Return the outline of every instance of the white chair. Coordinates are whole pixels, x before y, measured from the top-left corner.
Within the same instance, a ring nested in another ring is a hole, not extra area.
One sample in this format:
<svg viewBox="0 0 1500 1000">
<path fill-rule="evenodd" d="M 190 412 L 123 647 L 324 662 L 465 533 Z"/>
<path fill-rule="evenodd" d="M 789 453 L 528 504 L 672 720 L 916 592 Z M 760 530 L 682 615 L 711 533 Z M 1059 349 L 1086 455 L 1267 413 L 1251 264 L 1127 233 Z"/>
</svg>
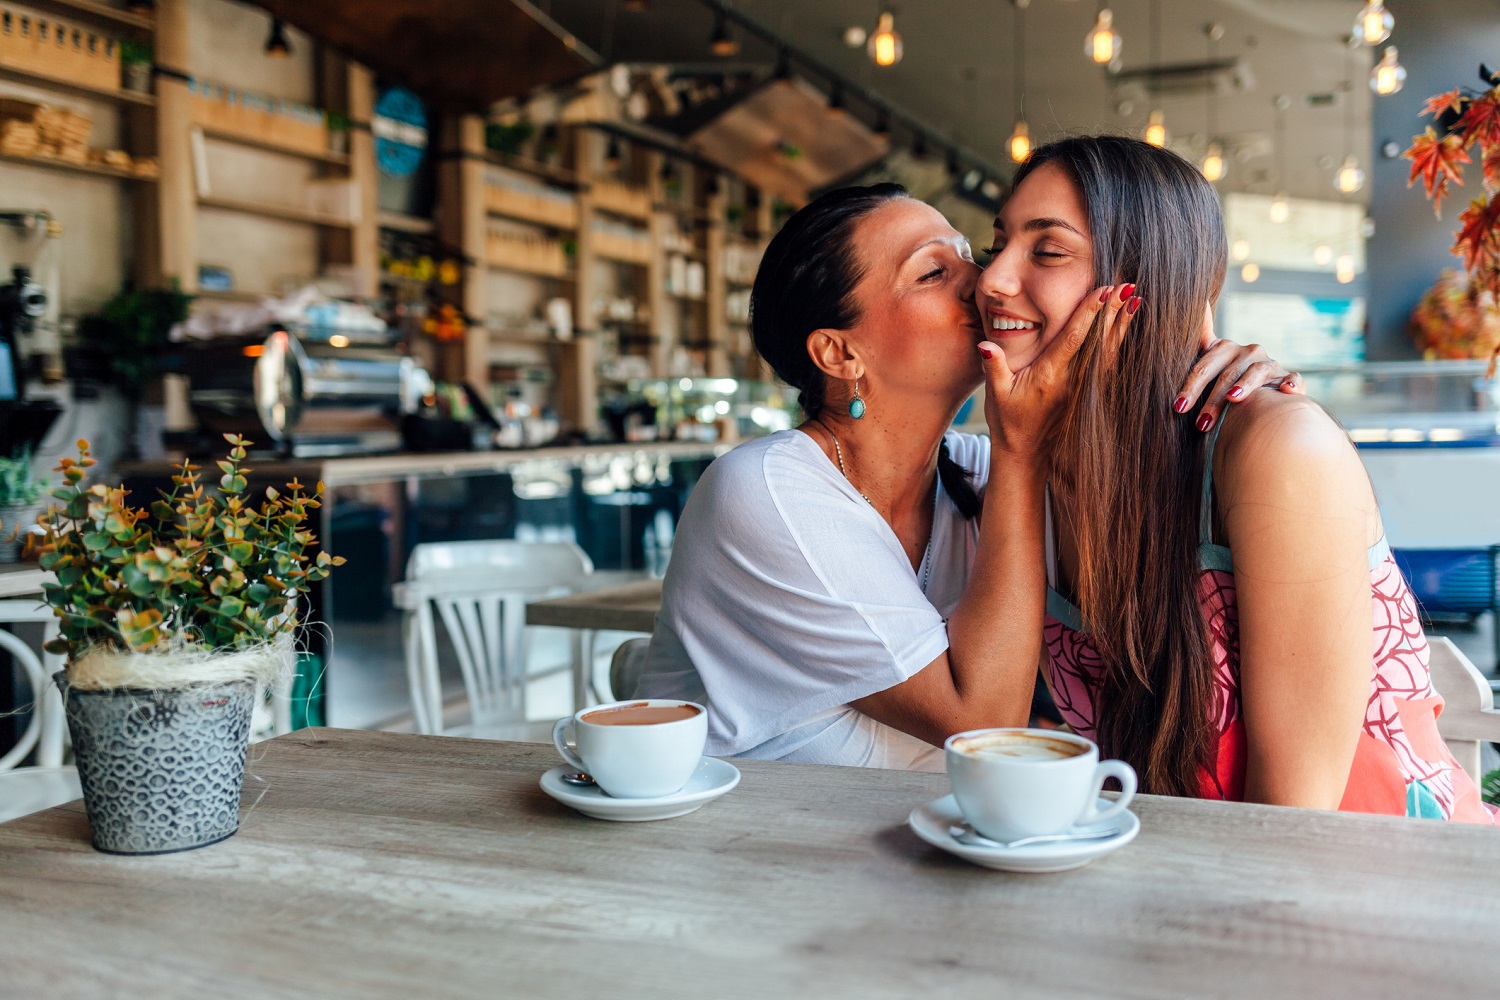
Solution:
<svg viewBox="0 0 1500 1000">
<path fill-rule="evenodd" d="M 569 542 L 521 542 L 505 540 L 420 544 L 412 550 L 404 581 L 394 588 L 394 603 L 404 611 L 403 632 L 415 727 L 419 733 L 440 734 L 445 731 L 434 608 L 442 620 L 456 654 L 471 714 L 471 724 L 453 734 L 513 738 L 531 733 L 525 726 L 525 699 L 529 642 L 525 622 L 526 602 L 570 593 L 593 570 L 590 559 L 577 545 Z M 571 664 L 575 674 L 583 665 Z"/>
<path fill-rule="evenodd" d="M 632 638 L 624 641 L 615 651 L 612 658 L 609 676 L 609 683 L 612 700 L 620 701 L 634 698 L 637 685 L 644 671 L 650 638 Z"/>
<path fill-rule="evenodd" d="M 1439 732 L 1452 755 L 1478 785 L 1481 779 L 1481 753 L 1484 742 L 1500 742 L 1500 712 L 1494 708 L 1494 693 L 1489 682 L 1468 658 L 1446 637 L 1431 638 L 1429 666 L 1433 687 L 1444 700 L 1443 710 L 1438 719 Z"/>
<path fill-rule="evenodd" d="M 0 823 L 81 798 L 82 792 L 76 768 L 62 765 L 65 723 L 60 693 L 52 682 L 52 674 L 62 668 L 62 657 L 46 652 L 39 658 L 31 647 L 11 633 L 0 630 L 0 647 L 9 653 L 25 674 L 35 700 L 30 722 L 15 747 L 0 758 Z M 57 635 L 57 621 L 51 609 L 30 600 L 0 600 L 0 623 L 39 622 L 44 624 L 44 641 Z M 37 766 L 17 767 L 34 749 L 37 757 Z"/>
</svg>

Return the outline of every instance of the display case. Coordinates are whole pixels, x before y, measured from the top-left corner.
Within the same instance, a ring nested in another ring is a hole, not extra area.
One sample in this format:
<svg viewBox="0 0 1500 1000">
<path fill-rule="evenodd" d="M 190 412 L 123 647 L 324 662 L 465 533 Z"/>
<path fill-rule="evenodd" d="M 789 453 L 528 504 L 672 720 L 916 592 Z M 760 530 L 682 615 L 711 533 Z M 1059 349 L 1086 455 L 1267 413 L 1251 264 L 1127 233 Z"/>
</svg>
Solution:
<svg viewBox="0 0 1500 1000">
<path fill-rule="evenodd" d="M 1361 449 L 1384 446 L 1489 447 L 1500 445 L 1500 379 L 1486 378 L 1486 365 L 1483 361 L 1461 362 L 1407 362 L 1373 363 L 1347 367 L 1305 371 L 1308 393 L 1324 405 L 1342 422 Z"/>
</svg>

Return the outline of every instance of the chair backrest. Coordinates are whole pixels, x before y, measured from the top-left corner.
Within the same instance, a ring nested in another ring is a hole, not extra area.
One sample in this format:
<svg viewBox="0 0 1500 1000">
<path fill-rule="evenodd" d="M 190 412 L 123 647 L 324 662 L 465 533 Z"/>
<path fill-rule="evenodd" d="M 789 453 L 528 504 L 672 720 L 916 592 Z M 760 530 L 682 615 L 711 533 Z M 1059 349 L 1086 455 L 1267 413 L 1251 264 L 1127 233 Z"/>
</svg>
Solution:
<svg viewBox="0 0 1500 1000">
<path fill-rule="evenodd" d="M 0 772 L 14 768 L 36 747 L 38 766 L 55 767 L 62 763 L 64 723 L 60 696 L 50 677 L 63 666 L 63 657 L 45 652 L 39 657 L 32 648 L 12 633 L 0 629 L 0 647 L 10 654 L 27 678 L 34 700 L 30 721 L 17 744 L 0 759 Z M 31 622 L 43 623 L 44 642 L 57 634 L 57 620 L 52 609 L 31 599 L 0 600 L 0 624 Z"/>
<path fill-rule="evenodd" d="M 624 641 L 616 650 L 612 658 L 609 679 L 612 698 L 617 701 L 633 698 L 640 678 L 643 674 L 650 642 L 650 638 L 632 638 Z"/>
<path fill-rule="evenodd" d="M 528 542 L 509 540 L 422 543 L 413 548 L 407 564 L 405 586 L 428 594 L 472 592 L 500 592 L 537 597 L 576 586 L 580 579 L 593 571 L 592 561 L 579 546 L 571 542 Z"/>
<path fill-rule="evenodd" d="M 1438 719 L 1438 731 L 1454 757 L 1476 783 L 1480 782 L 1480 751 L 1483 741 L 1500 742 L 1500 713 L 1494 709 L 1494 694 L 1488 681 L 1469 659 L 1446 637 L 1430 639 L 1430 671 L 1433 687 L 1444 700 L 1443 712 Z"/>
<path fill-rule="evenodd" d="M 525 542 L 505 540 L 421 544 L 414 548 L 408 562 L 407 579 L 392 591 L 395 604 L 407 611 L 407 658 L 415 721 L 421 733 L 442 733 L 442 700 L 438 674 L 438 650 L 434 611 L 442 621 L 455 651 L 474 723 L 486 724 L 508 714 L 524 717 L 526 676 L 525 602 L 572 592 L 592 571 L 592 563 L 582 549 L 572 542 Z"/>
</svg>

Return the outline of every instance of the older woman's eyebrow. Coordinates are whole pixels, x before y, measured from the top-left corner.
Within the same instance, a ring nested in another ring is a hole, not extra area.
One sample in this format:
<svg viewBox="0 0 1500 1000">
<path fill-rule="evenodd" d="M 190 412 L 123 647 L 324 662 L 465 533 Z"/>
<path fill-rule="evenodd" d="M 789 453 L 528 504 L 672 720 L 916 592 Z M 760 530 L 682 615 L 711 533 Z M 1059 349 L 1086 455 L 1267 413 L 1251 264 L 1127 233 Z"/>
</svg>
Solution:
<svg viewBox="0 0 1500 1000">
<path fill-rule="evenodd" d="M 1027 221 L 1021 228 L 1023 232 L 1038 232 L 1053 228 L 1062 228 L 1080 236 L 1084 235 L 1075 227 L 1063 219 L 1052 217 L 1039 217 Z M 993 224 L 994 228 L 1003 232 L 1006 228 L 1001 217 L 997 215 Z"/>
<path fill-rule="evenodd" d="M 969 239 L 960 235 L 945 237 L 936 237 L 925 241 L 912 249 L 908 256 L 907 260 L 929 247 L 936 245 L 951 245 L 957 248 L 966 249 L 970 246 Z"/>
</svg>

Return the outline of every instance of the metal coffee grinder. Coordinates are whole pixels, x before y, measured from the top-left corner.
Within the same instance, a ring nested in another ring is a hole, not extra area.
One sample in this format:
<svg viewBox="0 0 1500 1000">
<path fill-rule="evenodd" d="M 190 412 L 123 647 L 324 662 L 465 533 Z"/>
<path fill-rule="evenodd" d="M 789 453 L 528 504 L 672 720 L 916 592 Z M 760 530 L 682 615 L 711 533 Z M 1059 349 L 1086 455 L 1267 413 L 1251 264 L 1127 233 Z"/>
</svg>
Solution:
<svg viewBox="0 0 1500 1000">
<path fill-rule="evenodd" d="M 32 280 L 30 265 L 17 264 L 12 267 L 10 283 L 0 286 L 0 455 L 10 455 L 22 449 L 33 450 L 51 428 L 61 411 L 60 405 L 52 399 L 26 399 L 25 361 L 21 337 L 31 334 L 49 306 L 46 288 Z M 56 237 L 62 231 L 55 219 L 45 212 L 0 210 L 0 223 L 11 227 L 24 236 Z"/>
</svg>

